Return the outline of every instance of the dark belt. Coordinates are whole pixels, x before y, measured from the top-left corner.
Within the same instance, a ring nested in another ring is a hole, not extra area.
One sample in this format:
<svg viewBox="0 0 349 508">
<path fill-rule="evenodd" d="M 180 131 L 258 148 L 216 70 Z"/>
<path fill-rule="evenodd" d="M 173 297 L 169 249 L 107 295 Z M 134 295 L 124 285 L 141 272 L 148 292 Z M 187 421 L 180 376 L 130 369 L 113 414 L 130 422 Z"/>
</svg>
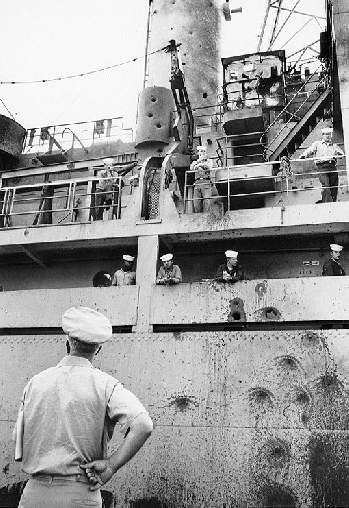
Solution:
<svg viewBox="0 0 349 508">
<path fill-rule="evenodd" d="M 54 482 L 70 481 L 77 482 L 90 483 L 87 477 L 83 474 L 60 475 L 52 474 L 36 474 L 32 475 L 33 479 L 45 482 L 50 484 Z"/>
</svg>

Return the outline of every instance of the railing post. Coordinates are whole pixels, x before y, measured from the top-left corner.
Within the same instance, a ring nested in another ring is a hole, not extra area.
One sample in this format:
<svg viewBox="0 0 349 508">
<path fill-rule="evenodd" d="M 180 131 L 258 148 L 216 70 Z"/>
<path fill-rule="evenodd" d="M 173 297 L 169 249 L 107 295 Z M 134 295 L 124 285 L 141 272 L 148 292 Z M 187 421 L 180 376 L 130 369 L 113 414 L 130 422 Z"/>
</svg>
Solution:
<svg viewBox="0 0 349 508">
<path fill-rule="evenodd" d="M 76 183 L 75 181 L 72 181 L 69 185 L 68 207 L 68 208 L 70 211 L 70 221 L 73 222 L 74 222 L 74 203 L 75 199 Z"/>
</svg>

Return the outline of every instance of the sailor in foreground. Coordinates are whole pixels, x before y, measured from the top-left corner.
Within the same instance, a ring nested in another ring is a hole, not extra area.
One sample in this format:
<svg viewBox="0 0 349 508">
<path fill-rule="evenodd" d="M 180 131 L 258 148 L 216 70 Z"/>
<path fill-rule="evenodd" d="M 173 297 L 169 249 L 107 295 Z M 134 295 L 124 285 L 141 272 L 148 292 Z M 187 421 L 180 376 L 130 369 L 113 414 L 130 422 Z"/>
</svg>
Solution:
<svg viewBox="0 0 349 508">
<path fill-rule="evenodd" d="M 315 163 L 319 172 L 319 179 L 322 186 L 322 202 L 333 202 L 337 201 L 338 189 L 338 184 L 339 180 L 336 165 L 337 160 L 336 159 L 337 156 L 344 156 L 344 152 L 332 141 L 333 128 L 326 127 L 322 129 L 322 141 L 316 141 L 307 149 L 301 154 L 300 159 L 311 157 L 316 157 Z"/>
<path fill-rule="evenodd" d="M 142 403 L 116 379 L 108 374 L 92 366 L 93 359 L 102 346 L 112 335 L 112 328 L 108 319 L 102 314 L 86 307 L 74 307 L 67 310 L 62 317 L 62 327 L 67 336 L 67 355 L 56 365 L 36 375 L 29 381 L 24 390 L 14 435 L 16 442 L 15 460 L 22 460 L 22 470 L 31 475 L 24 490 L 18 508 L 74 508 L 78 505 L 102 507 L 100 488 L 125 464 L 137 453 L 152 432 L 152 421 Z M 121 445 L 107 457 L 107 445 L 117 423 L 125 437 Z"/>
<path fill-rule="evenodd" d="M 242 267 L 238 262 L 238 251 L 227 250 L 225 253 L 226 259 L 226 263 L 220 265 L 217 270 L 216 274 L 215 279 L 220 282 L 227 282 L 234 283 L 240 280 L 244 280 L 244 271 Z"/>
<path fill-rule="evenodd" d="M 325 276 L 345 276 L 345 272 L 339 262 L 340 255 L 343 248 L 341 245 L 335 244 L 330 244 L 331 252 L 331 258 L 324 263 L 322 275 Z"/>
<path fill-rule="evenodd" d="M 156 280 L 156 284 L 163 285 L 170 285 L 179 284 L 182 280 L 182 276 L 181 271 L 178 265 L 173 264 L 173 254 L 169 253 L 159 257 L 164 265 L 160 267 Z"/>
</svg>

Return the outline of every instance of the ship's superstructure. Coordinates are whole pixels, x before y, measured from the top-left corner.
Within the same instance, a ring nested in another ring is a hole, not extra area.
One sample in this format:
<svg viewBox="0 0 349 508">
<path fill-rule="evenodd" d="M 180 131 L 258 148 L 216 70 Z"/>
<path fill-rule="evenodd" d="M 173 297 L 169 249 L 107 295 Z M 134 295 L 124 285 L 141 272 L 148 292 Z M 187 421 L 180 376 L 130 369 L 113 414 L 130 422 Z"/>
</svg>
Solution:
<svg viewBox="0 0 349 508">
<path fill-rule="evenodd" d="M 10 439 L 21 391 L 31 375 L 57 362 L 65 352 L 60 320 L 64 311 L 72 305 L 87 305 L 108 315 L 115 335 L 98 357 L 97 366 L 113 374 L 144 401 L 156 424 L 155 432 L 140 454 L 107 484 L 103 493 L 105 506 L 166 508 L 293 507 L 344 506 L 348 505 L 348 305 L 349 283 L 347 277 L 322 277 L 322 265 L 329 256 L 331 242 L 344 246 L 340 263 L 349 270 L 347 161 L 344 155 L 336 160 L 339 179 L 337 202 L 320 203 L 322 189 L 313 159 L 299 159 L 304 150 L 321 137 L 321 128 L 334 126 L 334 140 L 345 152 L 349 150 L 347 100 L 349 0 L 326 0 L 327 25 L 319 37 L 322 41 L 317 65 L 310 69 L 289 66 L 285 50 L 271 49 L 218 59 L 218 34 L 223 15 L 213 2 L 197 0 L 149 1 L 151 20 L 148 27 L 148 57 L 144 90 L 140 93 L 136 131 L 123 128 L 122 117 L 70 125 L 42 126 L 26 130 L 12 120 L 0 116 L 0 281 L 1 423 L 0 506 L 17 507 L 19 492 L 26 478 L 13 459 Z M 212 189 L 208 212 L 198 212 L 194 206 L 196 173 L 190 169 L 198 146 L 204 146 L 212 163 Z M 136 258 L 136 285 L 93 287 L 93 277 L 100 271 L 115 273 L 126 253 Z M 215 272 L 227 249 L 237 250 L 246 278 L 234 284 L 216 282 Z M 183 283 L 171 286 L 155 285 L 160 255 L 171 252 L 183 275 Z M 98 221 L 98 186 L 106 157 L 115 169 L 111 193 Z M 229 1 L 223 8 L 226 18 Z"/>
</svg>

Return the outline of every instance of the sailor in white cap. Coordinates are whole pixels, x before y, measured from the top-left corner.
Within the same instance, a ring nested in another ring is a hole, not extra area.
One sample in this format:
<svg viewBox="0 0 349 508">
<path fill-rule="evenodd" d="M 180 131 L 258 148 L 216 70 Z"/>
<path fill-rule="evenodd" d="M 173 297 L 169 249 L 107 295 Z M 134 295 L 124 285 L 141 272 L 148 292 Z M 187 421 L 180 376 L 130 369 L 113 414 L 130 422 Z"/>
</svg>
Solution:
<svg viewBox="0 0 349 508">
<path fill-rule="evenodd" d="M 78 505 L 102 507 L 100 488 L 125 464 L 135 455 L 148 438 L 152 430 L 152 421 L 142 403 L 114 377 L 92 366 L 93 358 L 103 344 L 112 337 L 112 327 L 108 318 L 95 310 L 85 307 L 74 307 L 67 310 L 62 316 L 62 327 L 67 336 L 69 352 L 58 364 L 34 376 L 25 387 L 15 431 L 17 460 L 22 460 L 22 469 L 31 476 L 25 487 L 19 508 L 59 508 L 76 506 L 73 500 L 82 500 Z M 107 445 L 112 436 L 116 423 L 125 437 L 117 450 L 108 455 Z"/>
<path fill-rule="evenodd" d="M 345 272 L 339 262 L 340 255 L 343 248 L 341 245 L 335 244 L 330 244 L 331 256 L 329 260 L 324 263 L 323 267 L 322 276 L 344 276 Z"/>
<path fill-rule="evenodd" d="M 131 285 L 136 285 L 136 272 L 132 270 L 133 265 L 134 261 L 134 256 L 127 254 L 123 254 L 123 264 L 120 269 L 115 271 L 112 281 L 112 285 L 116 286 Z"/>
<path fill-rule="evenodd" d="M 216 274 L 215 279 L 220 282 L 227 282 L 234 283 L 240 280 L 244 280 L 244 271 L 242 267 L 238 262 L 238 251 L 228 250 L 225 253 L 226 258 L 226 262 L 218 267 Z"/>
<path fill-rule="evenodd" d="M 162 262 L 162 266 L 160 266 L 156 280 L 156 284 L 165 285 L 170 285 L 179 284 L 182 280 L 182 276 L 181 271 L 178 265 L 173 264 L 173 256 L 172 252 L 164 255 L 163 254 L 160 258 Z"/>
<path fill-rule="evenodd" d="M 103 169 L 101 169 L 96 173 L 99 179 L 96 185 L 94 217 L 94 220 L 102 220 L 103 218 L 104 211 L 109 209 L 112 202 L 113 191 L 114 177 L 112 169 L 113 163 L 113 159 L 107 158 L 103 160 Z"/>
<path fill-rule="evenodd" d="M 322 186 L 322 200 L 318 202 L 333 202 L 337 201 L 338 189 L 338 173 L 336 168 L 337 156 L 344 156 L 344 152 L 332 140 L 333 128 L 329 127 L 326 127 L 321 130 L 322 134 L 322 141 L 316 141 L 300 155 L 300 159 L 314 157 L 315 159 L 315 163 L 319 172 L 319 179 Z"/>
<path fill-rule="evenodd" d="M 191 171 L 195 171 L 194 175 L 195 179 L 193 190 L 193 205 L 195 213 L 208 212 L 212 201 L 213 184 L 211 179 L 212 165 L 212 161 L 207 156 L 206 146 L 198 146 L 197 149 L 198 155 L 198 159 L 192 162 L 190 168 Z"/>
</svg>

